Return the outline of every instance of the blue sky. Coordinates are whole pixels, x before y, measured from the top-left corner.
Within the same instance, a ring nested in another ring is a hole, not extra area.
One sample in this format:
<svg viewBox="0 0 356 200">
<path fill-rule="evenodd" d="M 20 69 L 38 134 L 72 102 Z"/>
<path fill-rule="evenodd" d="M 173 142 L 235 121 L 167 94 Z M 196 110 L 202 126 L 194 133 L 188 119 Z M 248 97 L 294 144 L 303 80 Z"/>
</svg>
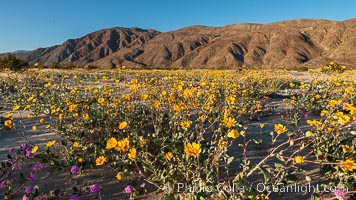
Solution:
<svg viewBox="0 0 356 200">
<path fill-rule="evenodd" d="M 356 17 L 356 1 L 351 0 L 279 0 L 162 0 L 45 0 L 0 0 L 0 52 L 7 52 L 22 49 L 27 50 L 59 44 L 70 38 L 76 38 L 100 29 L 118 26 L 123 27 L 132 27 L 151 28 L 161 31 L 168 31 L 192 25 L 222 26 L 227 24 L 248 23 L 265 23 L 300 18 L 317 18 L 341 21 Z"/>
</svg>

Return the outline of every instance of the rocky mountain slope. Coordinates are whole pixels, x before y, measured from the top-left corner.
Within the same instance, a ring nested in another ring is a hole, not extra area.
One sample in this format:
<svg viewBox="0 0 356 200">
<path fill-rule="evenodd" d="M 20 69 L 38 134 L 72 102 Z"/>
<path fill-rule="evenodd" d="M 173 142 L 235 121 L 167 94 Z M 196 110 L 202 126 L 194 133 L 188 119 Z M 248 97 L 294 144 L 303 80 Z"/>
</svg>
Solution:
<svg viewBox="0 0 356 200">
<path fill-rule="evenodd" d="M 64 65 L 69 63 L 82 66 L 89 65 L 97 65 L 103 68 L 109 68 L 123 65 L 133 68 L 233 68 L 238 62 L 250 67 L 293 67 L 297 66 L 318 67 L 332 60 L 351 67 L 356 67 L 356 18 L 339 22 L 335 21 L 308 19 L 301 19 L 265 24 L 237 24 L 220 27 L 192 26 L 168 32 L 161 32 L 154 30 L 145 30 L 137 28 L 114 28 L 97 31 L 80 38 L 67 40 L 63 44 L 22 53 L 15 54 L 31 64 L 38 62 L 45 65 L 56 63 Z"/>
</svg>

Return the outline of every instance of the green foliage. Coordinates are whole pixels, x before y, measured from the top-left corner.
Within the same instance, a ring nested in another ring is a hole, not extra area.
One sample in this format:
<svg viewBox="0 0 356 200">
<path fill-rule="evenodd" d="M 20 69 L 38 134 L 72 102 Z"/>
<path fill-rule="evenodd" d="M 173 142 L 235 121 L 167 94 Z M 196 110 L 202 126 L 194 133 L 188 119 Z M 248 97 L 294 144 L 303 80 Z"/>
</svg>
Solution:
<svg viewBox="0 0 356 200">
<path fill-rule="evenodd" d="M 11 54 L 9 54 L 4 58 L 0 58 L 0 70 L 8 69 L 13 70 L 19 70 L 23 68 L 28 66 L 28 63 L 26 61 L 16 58 L 17 57 Z"/>
</svg>

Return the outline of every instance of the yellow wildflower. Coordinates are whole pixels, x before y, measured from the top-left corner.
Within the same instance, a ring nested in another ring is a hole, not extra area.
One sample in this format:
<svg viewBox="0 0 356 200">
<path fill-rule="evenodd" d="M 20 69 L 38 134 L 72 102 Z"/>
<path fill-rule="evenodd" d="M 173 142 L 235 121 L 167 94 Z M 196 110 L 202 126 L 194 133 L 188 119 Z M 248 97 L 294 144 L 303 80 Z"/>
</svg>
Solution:
<svg viewBox="0 0 356 200">
<path fill-rule="evenodd" d="M 329 103 L 330 107 L 335 107 L 336 106 L 338 102 L 335 100 L 330 100 Z"/>
<path fill-rule="evenodd" d="M 12 109 L 14 111 L 18 110 L 20 107 L 19 105 L 15 105 Z"/>
<path fill-rule="evenodd" d="M 344 153 L 351 152 L 353 152 L 353 149 L 348 145 L 341 145 L 342 148 Z"/>
<path fill-rule="evenodd" d="M 192 156 L 196 158 L 201 151 L 201 149 L 200 145 L 194 142 L 193 143 L 189 143 L 186 145 L 185 145 L 184 149 L 185 153 L 189 156 Z"/>
<path fill-rule="evenodd" d="M 239 137 L 240 135 L 239 131 L 234 129 L 232 130 L 228 133 L 228 137 L 235 139 Z"/>
<path fill-rule="evenodd" d="M 115 148 L 117 144 L 117 142 L 116 138 L 112 137 L 107 141 L 106 148 L 107 149 L 109 150 Z"/>
<path fill-rule="evenodd" d="M 79 142 L 75 141 L 74 143 L 73 141 L 73 147 L 78 147 L 79 146 Z"/>
<path fill-rule="evenodd" d="M 125 151 L 125 152 L 129 150 L 129 139 L 127 138 L 125 138 L 119 141 L 117 141 L 117 148 L 116 146 L 115 150 L 120 151 Z"/>
<path fill-rule="evenodd" d="M 36 153 L 39 147 L 37 145 L 35 146 L 31 149 L 31 153 L 33 154 Z"/>
<path fill-rule="evenodd" d="M 279 133 L 277 134 L 282 134 L 288 131 L 288 129 L 282 124 L 275 124 L 274 127 L 275 132 Z"/>
<path fill-rule="evenodd" d="M 173 157 L 173 153 L 171 152 L 167 152 L 165 155 L 165 159 L 169 160 Z"/>
<path fill-rule="evenodd" d="M 106 162 L 107 162 L 108 159 L 107 158 L 103 156 L 99 156 L 96 160 L 96 166 L 101 166 L 102 165 Z"/>
<path fill-rule="evenodd" d="M 225 148 L 228 144 L 226 140 L 222 139 L 221 138 L 218 142 L 218 148 L 221 149 Z"/>
<path fill-rule="evenodd" d="M 180 123 L 180 125 L 182 128 L 183 129 L 186 131 L 188 130 L 192 123 L 192 121 L 188 120 L 189 121 L 184 121 Z"/>
<path fill-rule="evenodd" d="M 135 160 L 136 158 L 136 148 L 131 148 L 129 154 L 128 153 L 128 158 L 131 160 Z"/>
<path fill-rule="evenodd" d="M 7 113 L 5 117 L 5 118 L 9 118 L 12 117 L 13 113 Z"/>
<path fill-rule="evenodd" d="M 98 98 L 98 100 L 97 100 L 99 104 L 100 104 L 104 103 L 105 99 L 101 97 L 102 98 Z"/>
<path fill-rule="evenodd" d="M 4 125 L 10 128 L 14 127 L 13 126 L 13 124 L 11 120 L 6 120 L 4 123 Z"/>
<path fill-rule="evenodd" d="M 236 122 L 235 118 L 231 117 L 227 117 L 229 118 L 224 118 L 223 123 L 225 127 L 229 128 L 234 127 Z"/>
<path fill-rule="evenodd" d="M 345 161 L 342 161 L 341 163 L 341 167 L 345 169 L 345 170 L 354 171 L 352 170 L 356 169 L 356 165 L 355 161 L 351 158 L 349 158 Z"/>
<path fill-rule="evenodd" d="M 89 119 L 89 115 L 90 114 L 87 113 L 83 114 L 82 118 L 83 116 L 83 120 L 88 120 Z"/>
<path fill-rule="evenodd" d="M 305 163 L 304 162 L 304 158 L 301 156 L 296 156 L 295 158 L 295 162 L 299 164 Z"/>
<path fill-rule="evenodd" d="M 128 124 L 126 121 L 124 121 L 119 124 L 119 129 L 121 129 L 121 130 L 126 128 Z"/>
<path fill-rule="evenodd" d="M 141 100 L 143 101 L 147 99 L 149 97 L 147 96 L 149 95 L 145 94 L 141 96 Z"/>
<path fill-rule="evenodd" d="M 54 140 L 50 141 L 45 145 L 48 147 L 52 147 L 55 143 L 56 145 L 56 141 Z"/>
<path fill-rule="evenodd" d="M 308 137 L 310 137 L 314 134 L 313 133 L 312 131 L 308 131 L 304 134 Z"/>
<path fill-rule="evenodd" d="M 140 146 L 142 147 L 146 144 L 146 140 L 142 137 L 140 137 Z"/>
<path fill-rule="evenodd" d="M 59 114 L 59 120 L 62 121 L 63 121 L 64 117 L 64 114 Z"/>
<path fill-rule="evenodd" d="M 118 172 L 116 176 L 117 180 L 120 180 L 118 181 L 122 180 L 123 177 L 123 173 L 122 172 Z"/>
<path fill-rule="evenodd" d="M 322 110 L 320 114 L 320 116 L 323 116 L 327 114 L 329 112 L 326 110 Z"/>
</svg>

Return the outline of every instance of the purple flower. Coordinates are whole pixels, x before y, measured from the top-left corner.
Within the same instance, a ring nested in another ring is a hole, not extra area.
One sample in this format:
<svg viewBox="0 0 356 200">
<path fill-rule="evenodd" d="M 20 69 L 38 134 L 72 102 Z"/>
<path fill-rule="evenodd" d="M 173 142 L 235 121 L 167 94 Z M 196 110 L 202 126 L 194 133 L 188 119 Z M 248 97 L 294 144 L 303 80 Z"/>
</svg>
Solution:
<svg viewBox="0 0 356 200">
<path fill-rule="evenodd" d="M 33 168 L 33 170 L 37 172 L 38 171 L 42 169 L 43 168 L 42 164 L 38 163 L 39 164 L 35 164 Z"/>
<path fill-rule="evenodd" d="M 28 178 L 29 181 L 34 181 L 36 179 L 36 175 L 32 173 L 31 173 L 29 177 Z"/>
<path fill-rule="evenodd" d="M 145 188 L 146 184 L 147 183 L 143 183 L 139 186 L 142 188 Z"/>
<path fill-rule="evenodd" d="M 18 148 L 13 147 L 9 149 L 9 153 L 12 153 L 16 151 L 17 149 Z"/>
<path fill-rule="evenodd" d="M 14 171 L 15 170 L 21 170 L 21 166 L 17 164 L 13 164 L 15 165 L 12 165 L 11 169 Z"/>
<path fill-rule="evenodd" d="M 5 180 L 1 182 L 0 185 L 0 189 L 3 188 L 7 187 L 7 181 Z"/>
<path fill-rule="evenodd" d="M 28 158 L 33 158 L 34 154 L 32 153 L 30 148 L 26 149 L 25 157 L 26 156 Z"/>
<path fill-rule="evenodd" d="M 68 200 L 80 200 L 77 194 L 73 194 L 75 195 L 71 195 Z"/>
<path fill-rule="evenodd" d="M 75 174 L 79 172 L 79 167 L 77 165 L 73 165 L 75 166 L 72 166 L 70 171 L 71 171 L 72 174 Z"/>
<path fill-rule="evenodd" d="M 344 193 L 344 190 L 341 189 L 337 189 L 334 191 L 334 195 L 337 197 L 342 197 L 340 198 L 345 199 L 349 196 L 348 195 L 345 191 Z"/>
<path fill-rule="evenodd" d="M 30 145 L 26 143 L 22 144 L 21 143 L 20 148 L 21 150 L 25 150 L 31 147 L 30 146 Z"/>
<path fill-rule="evenodd" d="M 101 189 L 100 185 L 96 184 L 94 184 L 90 186 L 90 192 L 91 194 L 95 194 L 99 193 Z"/>
<path fill-rule="evenodd" d="M 304 118 L 308 118 L 309 117 L 309 113 L 305 113 L 304 116 Z"/>
<path fill-rule="evenodd" d="M 125 193 L 132 193 L 134 189 L 131 185 L 127 185 L 124 190 L 125 190 Z"/>
<path fill-rule="evenodd" d="M 33 186 L 29 186 L 25 188 L 25 193 L 29 194 L 27 193 L 33 193 L 34 191 L 34 187 Z"/>
<path fill-rule="evenodd" d="M 26 195 L 24 195 L 22 199 L 23 200 L 30 200 L 30 198 Z"/>
</svg>

